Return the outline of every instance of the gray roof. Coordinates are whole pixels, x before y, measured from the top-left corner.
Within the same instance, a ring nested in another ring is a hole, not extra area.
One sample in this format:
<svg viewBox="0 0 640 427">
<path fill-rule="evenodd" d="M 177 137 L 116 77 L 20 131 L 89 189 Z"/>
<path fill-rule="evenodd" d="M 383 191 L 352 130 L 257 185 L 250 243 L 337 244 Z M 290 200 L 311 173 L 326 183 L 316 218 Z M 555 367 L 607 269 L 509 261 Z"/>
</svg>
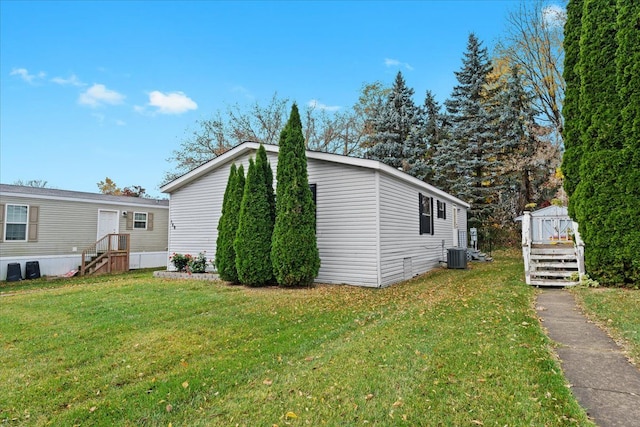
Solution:
<svg viewBox="0 0 640 427">
<path fill-rule="evenodd" d="M 405 173 L 383 163 L 375 160 L 352 157 L 329 153 L 306 150 L 306 158 L 328 161 L 337 164 L 343 164 L 361 167 L 379 171 L 396 177 L 402 180 L 424 188 L 431 192 L 451 201 L 467 208 L 471 208 L 468 203 L 448 193 Z M 248 141 L 238 145 L 230 150 L 183 175 L 163 185 L 160 189 L 163 193 L 171 193 L 188 184 L 196 180 L 222 165 L 232 161 L 236 158 L 246 153 L 257 151 L 260 145 L 260 143 Z M 279 153 L 279 145 L 262 144 L 267 152 L 275 153 Z"/>
<path fill-rule="evenodd" d="M 46 188 L 4 184 L 0 184 L 0 196 L 32 197 L 39 198 L 81 201 L 87 201 L 117 204 L 146 206 L 165 207 L 169 207 L 169 200 L 161 200 L 157 199 L 109 195 L 98 193 L 94 193 Z"/>
</svg>

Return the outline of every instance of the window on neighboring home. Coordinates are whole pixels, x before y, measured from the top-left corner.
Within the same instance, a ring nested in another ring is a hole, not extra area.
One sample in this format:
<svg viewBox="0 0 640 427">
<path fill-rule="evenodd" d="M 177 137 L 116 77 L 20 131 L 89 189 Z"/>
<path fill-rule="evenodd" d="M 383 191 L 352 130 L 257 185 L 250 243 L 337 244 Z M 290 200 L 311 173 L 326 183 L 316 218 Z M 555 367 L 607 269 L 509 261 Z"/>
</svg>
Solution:
<svg viewBox="0 0 640 427">
<path fill-rule="evenodd" d="M 154 223 L 154 214 L 151 212 L 139 212 L 127 211 L 125 217 L 126 215 L 126 230 L 140 230 L 153 231 Z"/>
<path fill-rule="evenodd" d="M 419 192 L 419 226 L 420 234 L 434 234 L 433 219 L 433 198 L 426 196 Z"/>
<path fill-rule="evenodd" d="M 447 219 L 446 218 L 446 203 L 438 200 L 437 203 L 437 218 Z"/>
<path fill-rule="evenodd" d="M 6 211 L 5 240 L 10 241 L 27 241 L 28 210 L 28 205 L 7 205 Z"/>
<path fill-rule="evenodd" d="M 147 229 L 147 213 L 137 212 L 134 213 L 134 217 L 133 228 L 136 229 Z"/>
</svg>

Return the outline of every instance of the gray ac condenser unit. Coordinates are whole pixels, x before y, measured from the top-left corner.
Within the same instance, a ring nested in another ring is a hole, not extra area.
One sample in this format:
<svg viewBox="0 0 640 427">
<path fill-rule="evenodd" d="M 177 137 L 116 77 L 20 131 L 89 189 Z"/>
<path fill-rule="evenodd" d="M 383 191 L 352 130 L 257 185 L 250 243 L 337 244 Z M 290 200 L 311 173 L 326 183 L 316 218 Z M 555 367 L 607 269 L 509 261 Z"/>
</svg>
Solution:
<svg viewBox="0 0 640 427">
<path fill-rule="evenodd" d="M 447 268 L 452 269 L 467 269 L 467 254 L 465 248 L 449 248 L 447 251 Z"/>
</svg>

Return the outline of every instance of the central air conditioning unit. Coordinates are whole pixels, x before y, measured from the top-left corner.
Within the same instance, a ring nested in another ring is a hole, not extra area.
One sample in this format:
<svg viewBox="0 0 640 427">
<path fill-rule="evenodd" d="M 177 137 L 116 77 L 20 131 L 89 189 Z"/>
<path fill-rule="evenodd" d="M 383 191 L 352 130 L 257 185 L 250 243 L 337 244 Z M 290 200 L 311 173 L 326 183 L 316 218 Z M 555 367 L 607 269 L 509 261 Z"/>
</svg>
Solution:
<svg viewBox="0 0 640 427">
<path fill-rule="evenodd" d="M 467 252 L 465 248 L 449 248 L 447 251 L 447 268 L 452 269 L 467 269 Z"/>
</svg>

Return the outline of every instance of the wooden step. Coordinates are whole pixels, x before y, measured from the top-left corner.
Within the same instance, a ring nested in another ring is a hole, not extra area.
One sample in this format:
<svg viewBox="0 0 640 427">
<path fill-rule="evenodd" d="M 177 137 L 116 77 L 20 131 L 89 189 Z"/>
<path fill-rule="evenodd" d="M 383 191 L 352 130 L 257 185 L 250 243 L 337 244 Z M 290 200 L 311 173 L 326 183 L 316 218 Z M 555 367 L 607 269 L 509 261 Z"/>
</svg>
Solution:
<svg viewBox="0 0 640 427">
<path fill-rule="evenodd" d="M 564 260 L 568 260 L 575 261 L 576 257 L 574 253 L 570 253 L 572 254 L 531 254 L 530 257 L 531 260 L 547 260 L 552 261 L 557 260 L 559 261 Z"/>
<path fill-rule="evenodd" d="M 535 267 L 535 269 L 544 269 L 548 268 L 561 269 L 565 269 L 578 270 L 578 264 L 574 257 L 574 259 L 566 262 L 541 262 L 537 261 L 531 263 L 531 267 Z"/>
<path fill-rule="evenodd" d="M 531 277 L 553 277 L 566 278 L 571 277 L 574 273 L 575 275 L 575 271 L 559 271 L 561 270 L 555 271 L 543 270 L 539 271 L 533 270 L 535 271 L 530 271 L 529 273 Z"/>
<path fill-rule="evenodd" d="M 575 251 L 573 247 L 568 247 L 566 248 L 532 248 L 531 250 L 531 254 L 556 255 L 569 254 L 575 254 Z"/>
<path fill-rule="evenodd" d="M 571 281 L 565 281 L 539 280 L 531 280 L 531 285 L 534 286 L 556 287 L 561 286 L 575 286 L 579 284 L 579 282 Z"/>
</svg>

